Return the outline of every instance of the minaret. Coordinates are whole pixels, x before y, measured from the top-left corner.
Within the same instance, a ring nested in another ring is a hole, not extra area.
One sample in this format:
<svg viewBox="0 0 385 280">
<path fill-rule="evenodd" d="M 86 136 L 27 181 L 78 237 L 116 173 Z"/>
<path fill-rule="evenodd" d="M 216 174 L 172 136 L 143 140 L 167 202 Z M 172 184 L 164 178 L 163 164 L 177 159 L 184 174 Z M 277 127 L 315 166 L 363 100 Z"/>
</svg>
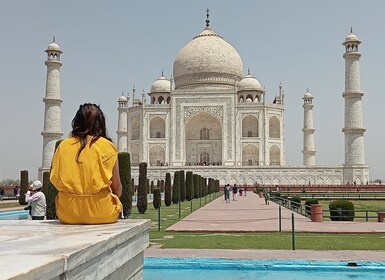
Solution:
<svg viewBox="0 0 385 280">
<path fill-rule="evenodd" d="M 344 183 L 354 183 L 358 174 L 354 174 L 354 169 L 356 168 L 365 166 L 364 139 L 364 133 L 366 129 L 363 126 L 362 99 L 363 93 L 360 87 L 360 76 L 359 59 L 361 55 L 358 50 L 360 42 L 355 34 L 353 34 L 351 29 L 350 33 L 342 44 L 345 46 L 345 52 L 343 56 L 345 60 L 345 90 L 343 94 L 345 101 L 345 112 L 344 127 L 342 130 L 345 135 L 345 154 L 344 177 Z M 363 179 L 361 173 L 358 178 Z"/>
<path fill-rule="evenodd" d="M 308 89 L 303 98 L 304 102 L 303 106 L 304 110 L 304 125 L 302 130 L 303 132 L 303 165 L 308 166 L 315 166 L 315 156 L 316 150 L 315 152 L 314 133 L 315 129 L 313 127 L 313 114 L 312 110 L 314 106 L 312 103 L 313 98 Z"/>
<path fill-rule="evenodd" d="M 127 152 L 127 139 L 128 135 L 127 124 L 127 112 L 128 108 L 127 106 L 129 98 L 129 97 L 124 96 L 122 92 L 122 96 L 119 98 L 118 103 L 119 104 L 118 111 L 118 121 L 117 142 L 117 147 L 119 152 Z"/>
<path fill-rule="evenodd" d="M 43 146 L 42 165 L 39 169 L 38 174 L 39 179 L 42 180 L 42 176 L 43 172 L 50 171 L 51 163 L 55 148 L 55 143 L 62 137 L 63 133 L 61 130 L 61 108 L 60 108 L 62 101 L 60 94 L 60 68 L 62 64 L 60 60 L 60 56 L 62 52 L 59 46 L 55 41 L 55 36 L 52 42 L 45 51 L 47 54 L 47 59 L 44 64 L 47 65 L 46 90 L 43 100 L 45 104 L 44 129 L 41 133 L 43 137 Z"/>
</svg>

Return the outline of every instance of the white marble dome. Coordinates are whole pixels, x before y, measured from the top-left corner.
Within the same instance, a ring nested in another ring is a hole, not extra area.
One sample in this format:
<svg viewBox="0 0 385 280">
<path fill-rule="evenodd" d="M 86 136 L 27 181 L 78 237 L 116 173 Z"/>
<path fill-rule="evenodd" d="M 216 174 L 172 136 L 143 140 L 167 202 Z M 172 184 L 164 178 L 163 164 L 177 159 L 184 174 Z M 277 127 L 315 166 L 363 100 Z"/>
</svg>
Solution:
<svg viewBox="0 0 385 280">
<path fill-rule="evenodd" d="M 238 84 L 238 91 L 262 91 L 261 85 L 259 81 L 254 77 L 249 74 L 250 75 L 245 76 Z"/>
<path fill-rule="evenodd" d="M 240 81 L 243 75 L 243 64 L 240 56 L 236 50 L 220 36 L 207 27 L 205 30 L 195 37 L 179 51 L 174 62 L 173 70 L 173 74 L 175 82 L 175 89 L 182 88 L 193 88 L 203 86 L 210 86 L 229 87 L 234 86 L 236 81 Z"/>
<path fill-rule="evenodd" d="M 170 80 L 169 80 L 162 75 L 160 78 L 159 78 L 152 84 L 150 92 L 152 93 L 159 92 L 169 92 L 171 91 L 170 86 Z"/>
</svg>

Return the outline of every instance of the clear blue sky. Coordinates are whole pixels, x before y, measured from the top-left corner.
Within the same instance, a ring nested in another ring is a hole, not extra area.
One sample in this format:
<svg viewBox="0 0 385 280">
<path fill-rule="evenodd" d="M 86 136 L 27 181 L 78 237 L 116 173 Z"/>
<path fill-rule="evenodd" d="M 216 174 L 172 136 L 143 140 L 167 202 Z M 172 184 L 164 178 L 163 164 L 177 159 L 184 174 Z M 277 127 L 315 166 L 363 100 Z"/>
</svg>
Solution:
<svg viewBox="0 0 385 280">
<path fill-rule="evenodd" d="M 179 50 L 204 28 L 206 7 L 210 9 L 211 27 L 237 49 L 243 61 L 245 75 L 249 66 L 252 74 L 266 87 L 267 100 L 273 100 L 281 81 L 286 93 L 285 137 L 286 165 L 302 165 L 303 96 L 308 87 L 314 98 L 314 118 L 316 154 L 316 163 L 320 165 L 338 165 L 344 163 L 344 136 L 341 130 L 343 126 L 344 102 L 342 95 L 344 88 L 344 49 L 341 44 L 352 28 L 361 41 L 361 87 L 365 94 L 363 100 L 365 135 L 366 162 L 370 167 L 371 180 L 378 178 L 384 179 L 383 166 L 385 158 L 385 149 L 382 143 L 385 138 L 384 125 L 379 121 L 385 119 L 384 101 L 385 57 L 385 31 L 385 1 L 359 1 L 355 0 L 325 1 L 254 1 L 179 1 L 36 1 L 4 0 L 0 11 L 0 95 L 1 99 L 0 120 L 0 179 L 19 179 L 20 170 L 29 170 L 31 180 L 37 178 L 37 171 L 42 163 L 42 136 L 46 71 L 44 51 L 54 36 L 64 52 L 61 58 L 63 64 L 61 73 L 62 127 L 65 137 L 70 131 L 70 123 L 80 103 L 89 102 L 100 104 L 107 117 L 110 136 L 115 140 L 117 127 L 117 100 L 123 91 L 126 95 L 135 84 L 139 96 L 143 88 L 148 93 L 152 83 L 160 76 L 162 69 L 167 77 L 171 76 L 173 62 Z"/>
</svg>

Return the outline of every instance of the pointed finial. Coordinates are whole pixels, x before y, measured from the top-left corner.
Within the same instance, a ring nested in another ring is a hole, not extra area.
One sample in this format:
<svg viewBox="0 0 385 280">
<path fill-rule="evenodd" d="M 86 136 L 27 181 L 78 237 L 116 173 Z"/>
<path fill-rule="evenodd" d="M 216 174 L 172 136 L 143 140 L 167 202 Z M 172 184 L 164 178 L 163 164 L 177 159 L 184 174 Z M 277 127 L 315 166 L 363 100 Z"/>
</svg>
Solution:
<svg viewBox="0 0 385 280">
<path fill-rule="evenodd" d="M 209 29 L 210 20 L 209 17 L 209 13 L 210 11 L 207 7 L 206 12 L 206 29 Z"/>
<path fill-rule="evenodd" d="M 250 75 L 250 67 L 248 67 L 248 75 Z"/>
<path fill-rule="evenodd" d="M 350 33 L 354 33 L 352 31 L 352 26 L 350 29 Z"/>
<path fill-rule="evenodd" d="M 164 74 L 163 70 L 162 68 L 162 73 L 161 75 L 163 78 Z"/>
<path fill-rule="evenodd" d="M 307 92 L 309 92 L 309 88 L 307 88 Z"/>
<path fill-rule="evenodd" d="M 53 37 L 53 42 L 55 42 L 55 34 Z"/>
</svg>

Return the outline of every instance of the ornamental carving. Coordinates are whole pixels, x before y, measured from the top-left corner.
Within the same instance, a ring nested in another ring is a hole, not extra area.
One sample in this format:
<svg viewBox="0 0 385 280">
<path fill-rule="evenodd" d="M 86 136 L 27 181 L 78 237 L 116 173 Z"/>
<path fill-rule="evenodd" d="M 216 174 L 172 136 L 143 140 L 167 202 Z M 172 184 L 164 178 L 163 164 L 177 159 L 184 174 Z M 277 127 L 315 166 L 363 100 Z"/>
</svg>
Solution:
<svg viewBox="0 0 385 280">
<path fill-rule="evenodd" d="M 195 107 L 185 107 L 184 110 L 184 120 L 186 123 L 186 120 L 200 112 L 210 113 L 210 114 L 215 116 L 220 120 L 222 120 L 223 113 L 222 108 L 221 106 L 208 107 L 204 107 L 198 106 L 200 107 L 193 106 Z"/>
</svg>

